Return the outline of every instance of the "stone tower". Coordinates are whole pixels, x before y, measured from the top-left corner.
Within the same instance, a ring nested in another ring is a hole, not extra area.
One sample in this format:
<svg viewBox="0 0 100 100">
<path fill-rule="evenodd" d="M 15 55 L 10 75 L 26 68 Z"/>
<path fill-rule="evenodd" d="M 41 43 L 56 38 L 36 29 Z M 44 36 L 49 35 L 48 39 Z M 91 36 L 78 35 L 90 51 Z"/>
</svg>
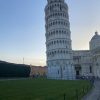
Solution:
<svg viewBox="0 0 100 100">
<path fill-rule="evenodd" d="M 45 8 L 45 17 L 46 25 L 45 23 L 46 33 L 46 48 L 47 60 L 48 74 L 48 78 L 57 79 L 75 79 L 74 67 L 73 66 L 72 55 L 71 38 L 70 26 L 69 19 L 68 11 L 68 7 L 64 0 L 47 0 L 47 4 Z"/>
</svg>

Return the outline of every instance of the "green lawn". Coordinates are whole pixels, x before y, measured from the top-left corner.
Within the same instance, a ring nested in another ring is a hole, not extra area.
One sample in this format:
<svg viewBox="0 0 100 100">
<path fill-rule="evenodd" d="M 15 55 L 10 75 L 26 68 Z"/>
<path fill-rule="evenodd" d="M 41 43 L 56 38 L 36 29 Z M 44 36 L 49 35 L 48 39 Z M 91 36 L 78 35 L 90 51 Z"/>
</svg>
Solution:
<svg viewBox="0 0 100 100">
<path fill-rule="evenodd" d="M 28 79 L 24 80 L 18 80 L 4 81 L 0 81 L 0 100 L 64 100 L 64 93 L 66 94 L 66 98 L 65 100 L 77 100 L 76 97 L 77 99 L 77 94 L 79 94 L 79 100 L 81 100 L 80 98 L 85 94 L 88 88 L 90 88 L 90 83 L 87 81 L 72 81 L 56 80 L 39 79 Z"/>
</svg>

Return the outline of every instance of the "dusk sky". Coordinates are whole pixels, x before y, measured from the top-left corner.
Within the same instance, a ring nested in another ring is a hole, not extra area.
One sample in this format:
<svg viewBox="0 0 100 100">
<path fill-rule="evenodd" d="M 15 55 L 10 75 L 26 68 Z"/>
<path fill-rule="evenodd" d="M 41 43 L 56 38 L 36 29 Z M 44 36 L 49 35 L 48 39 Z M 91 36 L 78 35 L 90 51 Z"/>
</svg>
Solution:
<svg viewBox="0 0 100 100">
<path fill-rule="evenodd" d="M 46 51 L 45 46 L 45 16 L 44 9 L 46 4 L 47 4 L 46 0 L 0 0 L 0 60 L 2 60 L 15 63 L 23 63 L 23 56 L 25 61 L 25 64 L 40 65 L 45 65 L 46 61 L 46 57 L 45 52 Z M 89 42 L 92 37 L 93 36 L 95 31 L 96 31 L 100 32 L 100 0 L 66 0 L 67 3 L 69 7 L 70 27 L 71 31 L 72 47 L 74 50 L 82 50 L 89 49 Z"/>
</svg>

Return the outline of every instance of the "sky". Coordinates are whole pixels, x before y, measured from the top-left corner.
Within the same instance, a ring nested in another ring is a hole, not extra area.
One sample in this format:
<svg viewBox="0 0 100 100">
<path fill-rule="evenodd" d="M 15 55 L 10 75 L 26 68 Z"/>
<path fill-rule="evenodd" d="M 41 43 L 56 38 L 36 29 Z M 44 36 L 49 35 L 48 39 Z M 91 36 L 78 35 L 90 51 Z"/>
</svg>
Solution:
<svg viewBox="0 0 100 100">
<path fill-rule="evenodd" d="M 23 57 L 24 59 L 24 63 L 27 64 L 38 65 L 42 65 L 42 66 L 46 65 L 46 56 L 45 51 L 46 53 L 45 42 L 45 16 L 44 9 L 47 3 L 47 1 L 45 0 L 0 0 L 0 60 L 16 63 L 23 63 Z M 89 42 L 94 34 L 95 30 L 96 31 L 100 32 L 100 0 L 65 0 L 69 7 L 70 26 L 72 43 L 72 48 L 75 50 L 85 50 L 89 49 Z"/>
</svg>

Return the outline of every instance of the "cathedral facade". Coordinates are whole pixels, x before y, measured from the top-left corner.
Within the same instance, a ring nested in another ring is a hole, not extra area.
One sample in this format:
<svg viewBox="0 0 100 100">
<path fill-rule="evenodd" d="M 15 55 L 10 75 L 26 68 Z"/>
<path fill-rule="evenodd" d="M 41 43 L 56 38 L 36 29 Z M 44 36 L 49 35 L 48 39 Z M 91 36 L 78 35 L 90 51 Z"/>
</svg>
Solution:
<svg viewBox="0 0 100 100">
<path fill-rule="evenodd" d="M 90 43 L 90 50 L 72 50 L 71 38 L 70 25 L 68 11 L 68 6 L 65 2 L 64 0 L 47 0 L 48 3 L 47 4 L 45 8 L 45 19 L 46 25 L 45 23 L 46 35 L 45 33 L 46 39 L 46 46 L 47 64 L 48 70 L 47 74 L 48 78 L 55 79 L 63 79 L 72 80 L 78 77 L 83 76 L 93 76 L 100 77 L 99 73 L 100 73 L 100 68 L 99 61 L 100 63 L 99 51 L 100 41 L 100 37 L 97 32 L 95 34 L 91 40 Z"/>
</svg>

